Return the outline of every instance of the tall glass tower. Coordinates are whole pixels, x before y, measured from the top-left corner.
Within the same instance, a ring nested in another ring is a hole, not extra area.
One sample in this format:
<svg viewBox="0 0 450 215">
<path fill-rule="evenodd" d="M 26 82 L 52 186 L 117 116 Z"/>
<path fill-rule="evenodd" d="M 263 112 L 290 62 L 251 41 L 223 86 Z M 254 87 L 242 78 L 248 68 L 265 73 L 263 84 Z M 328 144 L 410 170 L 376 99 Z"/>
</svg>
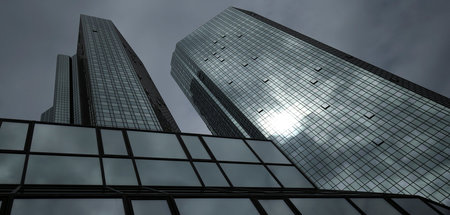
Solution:
<svg viewBox="0 0 450 215">
<path fill-rule="evenodd" d="M 178 127 L 141 61 L 111 21 L 81 14 L 77 51 L 76 55 L 72 57 L 58 54 L 54 99 L 53 106 L 41 115 L 41 120 L 49 122 L 83 124 L 88 125 L 152 130 L 179 131 Z"/>
<path fill-rule="evenodd" d="M 177 43 L 171 62 L 171 74 L 214 134 L 228 136 L 273 139 L 320 188 L 411 194 L 420 195 L 450 205 L 450 99 L 415 84 L 251 12 L 235 8 L 228 8 Z"/>
</svg>

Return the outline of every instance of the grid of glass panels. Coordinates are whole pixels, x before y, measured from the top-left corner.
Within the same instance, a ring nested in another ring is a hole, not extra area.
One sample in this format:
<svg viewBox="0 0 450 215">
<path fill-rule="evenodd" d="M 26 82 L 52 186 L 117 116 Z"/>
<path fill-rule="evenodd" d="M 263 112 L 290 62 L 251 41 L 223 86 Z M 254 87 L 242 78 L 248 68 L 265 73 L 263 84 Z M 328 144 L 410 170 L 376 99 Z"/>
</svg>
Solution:
<svg viewBox="0 0 450 215">
<path fill-rule="evenodd" d="M 359 203 L 344 197 L 335 197 L 331 198 L 324 196 L 293 198 L 267 198 L 261 199 L 257 197 L 240 197 L 236 198 L 222 197 L 210 197 L 206 195 L 203 197 L 175 197 L 173 201 L 163 197 L 151 198 L 137 198 L 132 196 L 127 199 L 123 199 L 115 197 L 109 198 L 100 197 L 96 198 L 73 198 L 69 197 L 63 198 L 17 198 L 12 201 L 11 212 L 3 214 L 20 215 L 24 215 L 33 214 L 37 215 L 80 214 L 100 214 L 123 215 L 132 213 L 136 215 L 156 214 L 161 215 L 181 214 L 182 215 L 227 215 L 231 214 L 240 215 L 264 214 L 271 215 L 290 215 L 288 214 L 317 215 L 348 214 L 367 214 L 372 215 L 381 214 L 386 215 L 405 214 L 405 212 L 412 214 L 448 214 L 448 208 L 443 208 L 443 210 L 438 210 L 417 198 L 405 198 L 399 199 L 405 201 L 418 201 L 423 207 L 419 208 L 414 205 L 400 205 L 388 198 L 358 198 Z M 371 203 L 375 203 L 378 207 L 366 207 Z M 362 199 L 368 205 L 360 205 Z"/>
<path fill-rule="evenodd" d="M 320 188 L 329 189 L 399 193 L 419 195 L 450 205 L 450 185 L 450 109 L 395 84 L 295 37 L 234 8 L 228 8 L 179 42 L 173 54 L 171 74 L 192 103 L 215 135 L 252 137 L 259 132 L 279 145 Z"/>
<path fill-rule="evenodd" d="M 118 32 L 112 21 L 84 15 L 81 15 L 81 31 L 84 41 L 85 54 L 87 58 L 88 73 L 86 78 L 90 97 L 91 121 L 92 125 L 122 128 L 129 128 L 151 130 L 162 130 L 151 104 L 142 86 L 123 45 Z"/>
<path fill-rule="evenodd" d="M 71 85 L 70 78 L 70 56 L 62 55 L 57 55 L 57 63 L 55 83 L 54 94 L 53 108 L 54 120 L 53 122 L 60 123 L 70 123 L 70 104 L 71 100 L 70 93 L 70 83 Z"/>
<path fill-rule="evenodd" d="M 293 188 L 314 189 L 314 185 L 291 163 L 286 161 L 287 159 L 271 141 L 253 141 L 238 139 L 215 137 L 206 137 L 195 135 L 123 130 L 117 129 L 104 129 L 88 127 L 34 123 L 0 121 L 0 171 L 5 173 L 0 175 L 0 184 L 51 185 L 78 185 L 145 186 L 230 187 Z M 268 153 L 277 155 L 276 159 L 266 160 Z M 29 126 L 34 127 L 28 135 Z M 269 148 L 275 152 L 269 152 Z"/>
</svg>

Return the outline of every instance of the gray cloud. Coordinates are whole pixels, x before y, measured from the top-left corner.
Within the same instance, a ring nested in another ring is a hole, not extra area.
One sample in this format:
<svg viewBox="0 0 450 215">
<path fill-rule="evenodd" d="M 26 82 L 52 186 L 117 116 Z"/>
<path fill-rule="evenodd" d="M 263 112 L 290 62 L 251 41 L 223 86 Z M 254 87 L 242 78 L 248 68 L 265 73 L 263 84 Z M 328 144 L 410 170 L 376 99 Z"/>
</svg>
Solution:
<svg viewBox="0 0 450 215">
<path fill-rule="evenodd" d="M 208 0 L 174 1 L 161 0 L 153 1 L 136 0 L 132 1 L 107 0 L 91 1 L 59 1 L 55 0 L 33 1 L 16 0 L 0 2 L 0 24 L 2 31 L 0 42 L 0 117 L 39 120 L 39 115 L 52 104 L 54 81 L 57 54 L 74 54 L 76 48 L 79 14 L 87 14 L 112 20 L 142 60 L 181 128 L 185 132 L 209 133 L 204 124 L 169 74 L 171 55 L 176 43 L 195 29 L 229 6 L 234 6 L 250 10 L 364 60 L 446 96 L 450 96 L 450 72 L 446 62 L 450 53 L 450 31 L 445 20 L 450 20 L 450 2 L 442 1 L 362 1 L 353 0 L 341 1 L 326 0 L 308 1 L 287 0 L 283 1 L 254 0 L 250 1 L 212 1 Z"/>
</svg>

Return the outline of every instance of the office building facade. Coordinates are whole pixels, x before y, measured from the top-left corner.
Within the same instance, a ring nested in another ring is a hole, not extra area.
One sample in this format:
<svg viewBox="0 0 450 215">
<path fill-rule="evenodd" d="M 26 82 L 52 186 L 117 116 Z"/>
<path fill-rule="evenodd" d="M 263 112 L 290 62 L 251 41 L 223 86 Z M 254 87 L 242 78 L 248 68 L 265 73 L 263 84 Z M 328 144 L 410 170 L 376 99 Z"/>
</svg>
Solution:
<svg viewBox="0 0 450 215">
<path fill-rule="evenodd" d="M 68 123 L 89 125 L 152 130 L 179 131 L 178 127 L 141 61 L 111 21 L 104 19 L 89 16 L 81 15 L 80 20 L 79 35 L 76 55 L 72 56 L 58 55 L 53 106 L 41 115 L 41 121 L 61 123 Z"/>
<path fill-rule="evenodd" d="M 105 127 L 82 126 L 7 119 L 0 119 L 0 215 L 38 215 L 79 214 L 142 215 L 146 214 L 173 215 L 226 215 L 230 214 L 243 215 L 313 214 L 317 215 L 342 214 L 448 214 L 450 210 L 444 205 L 416 196 L 373 193 L 347 192 L 317 189 L 313 182 L 300 171 L 273 142 L 264 140 L 220 137 L 216 136 Z"/>
<path fill-rule="evenodd" d="M 177 43 L 171 62 L 171 74 L 206 123 L 211 132 L 216 135 L 255 138 L 267 138 L 277 143 L 319 188 L 326 189 L 412 194 L 421 196 L 450 205 L 450 100 L 442 96 L 283 26 L 251 12 L 235 8 L 228 8 Z"/>
</svg>

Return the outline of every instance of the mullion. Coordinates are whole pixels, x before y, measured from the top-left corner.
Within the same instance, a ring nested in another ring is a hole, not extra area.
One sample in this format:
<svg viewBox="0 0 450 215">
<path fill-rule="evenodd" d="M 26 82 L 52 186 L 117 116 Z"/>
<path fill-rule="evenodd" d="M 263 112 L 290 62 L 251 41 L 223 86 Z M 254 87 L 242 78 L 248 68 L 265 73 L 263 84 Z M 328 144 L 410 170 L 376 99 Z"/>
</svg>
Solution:
<svg viewBox="0 0 450 215">
<path fill-rule="evenodd" d="M 361 214 L 364 215 L 366 215 L 366 213 L 359 208 L 353 201 L 350 200 L 352 199 L 346 198 L 345 198 L 349 204 Z"/>
<path fill-rule="evenodd" d="M 131 157 L 132 162 L 135 173 L 137 178 L 138 184 L 140 186 L 142 186 L 142 183 L 140 179 L 139 173 L 133 152 L 131 148 L 131 145 L 126 130 L 122 130 L 122 133 L 126 147 L 130 157 Z"/>
<path fill-rule="evenodd" d="M 247 142 L 248 141 L 243 140 L 245 144 L 254 154 L 261 163 L 269 173 L 277 182 L 281 187 L 281 188 L 285 188 L 283 184 L 281 182 L 270 169 L 263 161 L 260 156 L 256 153 L 257 152 L 253 150 Z"/>
<path fill-rule="evenodd" d="M 231 181 L 228 177 L 218 161 L 217 160 L 212 152 L 204 140 L 202 136 L 198 136 L 199 139 L 203 146 L 210 156 L 212 160 L 218 167 L 220 171 L 228 183 L 230 187 L 234 187 L 234 186 Z"/>
<path fill-rule="evenodd" d="M 30 151 L 32 139 L 34 128 L 34 123 L 29 123 L 25 145 L 24 151 L 26 154 L 21 180 L 20 185 L 23 186 L 25 181 L 26 173 L 28 165 Z"/>
<path fill-rule="evenodd" d="M 102 144 L 103 144 L 101 136 L 100 130 L 101 129 L 97 128 L 94 130 L 96 131 L 96 135 L 97 141 L 99 161 L 100 163 L 101 173 L 103 186 L 107 186 L 106 183 L 105 172 L 104 168 L 102 155 L 104 154 L 103 148 Z"/>
<path fill-rule="evenodd" d="M 205 184 L 202 179 L 200 175 L 193 162 L 193 161 L 192 157 L 180 135 L 176 135 L 176 137 L 180 144 L 188 159 L 190 164 L 194 171 L 202 187 L 205 187 Z"/>
</svg>

